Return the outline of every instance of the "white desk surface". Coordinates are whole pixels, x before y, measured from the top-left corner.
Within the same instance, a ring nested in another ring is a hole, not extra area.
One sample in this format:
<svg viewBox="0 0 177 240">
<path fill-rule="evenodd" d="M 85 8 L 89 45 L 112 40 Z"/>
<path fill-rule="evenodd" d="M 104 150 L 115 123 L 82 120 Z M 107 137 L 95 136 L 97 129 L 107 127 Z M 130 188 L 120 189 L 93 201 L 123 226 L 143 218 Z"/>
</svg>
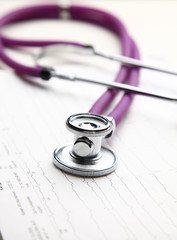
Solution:
<svg viewBox="0 0 177 240">
<path fill-rule="evenodd" d="M 52 163 L 52 153 L 56 147 L 65 145 L 72 141 L 72 135 L 64 128 L 66 118 L 73 113 L 88 111 L 95 99 L 103 92 L 104 88 L 78 83 L 70 83 L 54 79 L 47 83 L 43 83 L 38 79 L 23 81 L 0 62 L 0 137 L 0 229 L 3 239 L 8 240 L 14 239 L 25 240 L 37 239 L 90 240 L 135 240 L 158 240 L 177 240 L 177 108 L 176 103 L 162 101 L 141 96 L 136 96 L 128 113 L 117 129 L 112 139 L 106 141 L 105 144 L 113 149 L 118 156 L 119 161 L 117 170 L 108 176 L 97 178 L 85 178 L 68 175 L 54 167 Z M 157 64 L 166 65 L 177 69 L 177 1 L 135 1 L 97 0 L 83 1 L 73 1 L 73 2 L 102 8 L 120 17 L 139 46 L 142 58 Z M 89 25 L 65 23 L 45 21 L 45 23 L 38 21 L 8 27 L 3 33 L 17 38 L 34 39 L 40 39 L 45 38 L 78 40 L 85 43 L 90 43 L 105 51 L 119 52 L 120 48 L 114 35 L 102 29 Z M 77 65 L 62 61 L 60 71 L 76 71 L 78 75 L 108 79 L 112 79 L 116 71 L 116 64 L 97 59 L 83 59 L 85 63 Z M 168 75 L 142 70 L 141 75 L 141 87 L 167 92 L 173 94 L 177 93 L 177 79 Z M 0 0 L 0 15 L 20 6 L 40 3 L 45 1 L 10 1 Z M 14 57 L 23 62 L 30 63 L 31 59 L 25 55 L 9 52 Z M 77 63 L 81 59 L 76 58 Z"/>
</svg>

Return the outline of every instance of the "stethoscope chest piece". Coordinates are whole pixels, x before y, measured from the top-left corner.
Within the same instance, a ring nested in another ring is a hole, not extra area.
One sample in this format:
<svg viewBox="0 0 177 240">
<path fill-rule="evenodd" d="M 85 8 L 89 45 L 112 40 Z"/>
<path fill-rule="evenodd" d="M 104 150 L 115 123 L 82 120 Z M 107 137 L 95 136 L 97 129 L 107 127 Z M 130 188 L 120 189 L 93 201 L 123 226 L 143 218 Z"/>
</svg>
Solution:
<svg viewBox="0 0 177 240">
<path fill-rule="evenodd" d="M 117 158 L 113 152 L 109 149 L 105 147 L 101 146 L 102 139 L 111 136 L 114 129 L 114 121 L 112 118 L 88 113 L 82 114 L 76 114 L 69 117 L 66 122 L 66 126 L 68 130 L 74 133 L 74 143 L 70 145 L 61 148 L 57 148 L 54 152 L 54 164 L 62 170 L 71 174 L 90 177 L 101 176 L 106 175 L 112 172 L 116 169 L 117 165 Z"/>
</svg>

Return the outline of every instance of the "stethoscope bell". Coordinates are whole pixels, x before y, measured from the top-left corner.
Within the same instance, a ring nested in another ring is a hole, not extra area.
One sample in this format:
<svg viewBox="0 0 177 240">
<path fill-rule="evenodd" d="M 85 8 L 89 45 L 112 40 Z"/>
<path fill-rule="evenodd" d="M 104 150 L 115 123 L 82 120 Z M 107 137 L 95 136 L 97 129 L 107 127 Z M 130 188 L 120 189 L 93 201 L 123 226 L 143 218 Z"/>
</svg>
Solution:
<svg viewBox="0 0 177 240">
<path fill-rule="evenodd" d="M 117 163 L 117 158 L 113 152 L 109 149 L 105 147 L 101 146 L 102 140 L 104 138 L 110 137 L 114 129 L 114 121 L 112 118 L 104 116 L 87 113 L 82 114 L 76 114 L 69 117 L 66 122 L 66 126 L 68 130 L 74 133 L 74 144 L 66 146 L 61 148 L 57 148 L 54 152 L 54 164 L 62 170 L 71 174 L 90 177 L 101 176 L 106 175 L 112 172 L 116 169 Z"/>
</svg>

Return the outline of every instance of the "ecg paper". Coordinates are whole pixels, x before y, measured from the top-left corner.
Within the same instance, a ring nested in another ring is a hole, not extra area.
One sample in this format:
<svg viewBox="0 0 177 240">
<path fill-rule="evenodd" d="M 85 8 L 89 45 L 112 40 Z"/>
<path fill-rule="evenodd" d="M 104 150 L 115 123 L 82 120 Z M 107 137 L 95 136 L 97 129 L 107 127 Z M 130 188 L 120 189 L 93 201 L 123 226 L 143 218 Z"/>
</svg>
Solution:
<svg viewBox="0 0 177 240">
<path fill-rule="evenodd" d="M 116 130 L 112 139 L 106 140 L 104 144 L 114 150 L 118 157 L 118 169 L 113 173 L 104 177 L 92 178 L 77 177 L 65 173 L 56 168 L 52 162 L 54 149 L 72 142 L 72 134 L 65 129 L 65 121 L 69 115 L 79 112 L 86 112 L 94 101 L 105 89 L 104 87 L 73 83 L 55 79 L 44 83 L 39 80 L 24 81 L 13 73 L 1 70 L 0 75 L 1 82 L 0 93 L 0 132 L 1 138 L 0 151 L 0 217 L 1 239 L 10 240 L 15 239 L 36 240 L 57 239 L 88 240 L 92 239 L 103 240 L 134 240 L 147 240 L 154 239 L 158 240 L 177 239 L 177 107 L 176 103 L 140 96 L 136 96 L 126 117 Z M 166 86 L 166 92 L 177 94 L 177 84 L 174 78 L 161 74 L 143 70 L 141 76 L 141 87 L 145 87 L 160 91 Z M 90 70 L 83 66 L 78 66 L 76 70 L 80 75 L 84 74 L 89 77 L 108 80 L 112 81 L 113 75 L 110 71 Z M 72 73 L 73 65 L 61 68 L 64 72 L 67 68 Z"/>
</svg>

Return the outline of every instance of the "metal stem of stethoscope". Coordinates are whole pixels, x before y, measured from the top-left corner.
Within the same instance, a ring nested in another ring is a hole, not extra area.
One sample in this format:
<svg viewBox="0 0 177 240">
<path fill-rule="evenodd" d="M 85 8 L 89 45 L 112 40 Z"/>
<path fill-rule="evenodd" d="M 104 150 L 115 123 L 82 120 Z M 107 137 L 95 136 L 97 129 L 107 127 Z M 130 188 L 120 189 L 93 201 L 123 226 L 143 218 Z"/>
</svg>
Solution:
<svg viewBox="0 0 177 240">
<path fill-rule="evenodd" d="M 98 56 L 111 60 L 123 63 L 125 65 L 139 67 L 151 70 L 156 71 L 173 75 L 177 75 L 177 72 L 172 70 L 167 69 L 163 67 L 157 66 L 159 67 L 143 62 L 145 61 L 135 59 L 128 57 L 120 55 L 111 55 L 94 50 L 94 55 Z"/>
<path fill-rule="evenodd" d="M 62 52 L 66 52 L 79 54 L 84 55 L 90 55 L 102 57 L 110 60 L 119 62 L 125 65 L 130 66 L 138 67 L 147 69 L 164 73 L 173 75 L 177 75 L 177 71 L 176 71 L 166 68 L 159 66 L 155 66 L 145 62 L 141 60 L 128 57 L 121 55 L 115 55 L 102 52 L 99 51 L 94 48 L 93 46 L 89 45 L 78 46 L 61 44 L 60 45 L 56 44 L 48 46 L 44 47 L 43 47 L 42 51 L 38 57 L 38 59 L 44 56 L 53 51 Z"/>
<path fill-rule="evenodd" d="M 80 46 L 69 45 L 59 44 L 61 45 L 55 44 L 57 45 L 52 45 L 44 47 L 41 52 L 35 59 L 35 60 L 38 65 L 38 60 L 43 57 L 51 54 L 54 53 L 54 54 L 63 52 L 74 53 L 84 55 L 94 55 L 98 56 L 112 60 L 121 62 L 126 65 L 140 67 L 161 72 L 168 73 L 168 74 L 177 75 L 177 72 L 166 69 L 164 69 L 161 67 L 157 67 L 150 65 L 147 64 L 142 61 L 127 57 L 120 55 L 116 55 L 114 56 L 109 54 L 105 54 L 101 52 L 95 50 L 93 46 L 88 45 Z M 162 94 L 162 93 L 155 92 L 126 84 L 121 83 L 104 81 L 104 80 L 100 81 L 96 80 L 83 78 L 72 75 L 60 74 L 55 71 L 56 70 L 51 70 L 51 77 L 56 77 L 62 79 L 73 81 L 78 81 L 101 85 L 125 91 L 147 96 L 159 98 L 167 100 L 176 101 L 177 101 L 177 99 L 174 95 L 174 97 Z"/>
<path fill-rule="evenodd" d="M 164 73 L 173 75 L 177 75 L 177 71 L 176 71 L 159 66 L 155 66 L 147 63 L 141 60 L 136 59 L 128 57 L 121 55 L 115 55 L 101 52 L 95 49 L 93 46 L 89 45 L 78 46 L 61 44 L 55 44 L 49 46 L 43 47 L 41 52 L 40 55 L 37 56 L 37 60 L 44 56 L 45 56 L 49 53 L 54 52 L 56 55 L 56 52 L 73 53 L 84 55 L 97 56 L 105 58 L 110 60 L 119 62 L 125 65 L 130 66 L 138 67 L 147 69 Z"/>
<path fill-rule="evenodd" d="M 114 88 L 128 92 L 130 92 L 142 95 L 154 97 L 159 98 L 166 100 L 168 100 L 177 101 L 177 98 L 166 95 L 161 94 L 156 92 L 145 90 L 138 87 L 133 86 L 125 84 L 115 82 L 111 82 L 105 81 L 104 80 L 100 81 L 89 79 L 81 78 L 76 76 L 72 76 L 60 74 L 57 74 L 57 72 L 53 71 L 52 74 L 53 77 L 55 77 L 66 80 L 75 81 L 87 82 L 89 83 L 101 85 L 106 86 L 112 88 Z"/>
</svg>

